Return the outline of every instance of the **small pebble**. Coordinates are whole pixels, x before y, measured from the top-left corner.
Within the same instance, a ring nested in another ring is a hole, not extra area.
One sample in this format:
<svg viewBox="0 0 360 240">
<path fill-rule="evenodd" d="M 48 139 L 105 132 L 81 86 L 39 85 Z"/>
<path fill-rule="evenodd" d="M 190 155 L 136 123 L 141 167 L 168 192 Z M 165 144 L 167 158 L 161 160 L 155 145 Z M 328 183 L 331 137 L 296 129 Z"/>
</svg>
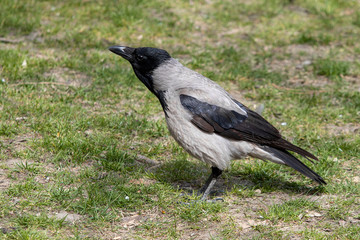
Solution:
<svg viewBox="0 0 360 240">
<path fill-rule="evenodd" d="M 345 226 L 346 225 L 346 221 L 342 220 L 340 220 L 339 223 L 340 226 Z"/>
<path fill-rule="evenodd" d="M 305 215 L 308 217 L 320 217 L 323 215 L 319 213 L 314 211 L 310 211 Z"/>
<path fill-rule="evenodd" d="M 15 120 L 18 121 L 26 120 L 28 118 L 26 117 L 16 117 Z"/>
<path fill-rule="evenodd" d="M 313 63 L 309 60 L 306 60 L 302 62 L 302 66 L 307 66 L 312 64 Z"/>
</svg>

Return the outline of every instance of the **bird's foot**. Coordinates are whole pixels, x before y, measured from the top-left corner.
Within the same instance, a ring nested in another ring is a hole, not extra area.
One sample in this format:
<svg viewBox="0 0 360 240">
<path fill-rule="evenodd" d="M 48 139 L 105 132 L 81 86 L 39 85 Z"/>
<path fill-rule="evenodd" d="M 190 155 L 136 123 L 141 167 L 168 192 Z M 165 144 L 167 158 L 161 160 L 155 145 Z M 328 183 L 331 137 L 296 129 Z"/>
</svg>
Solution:
<svg viewBox="0 0 360 240">
<path fill-rule="evenodd" d="M 178 201 L 177 203 L 179 204 L 191 206 L 191 205 L 204 203 L 213 203 L 213 204 L 215 203 L 224 202 L 224 199 L 219 197 L 218 198 L 212 199 L 199 199 L 195 200 L 191 199 L 188 199 L 188 201 Z"/>
<path fill-rule="evenodd" d="M 224 201 L 222 197 L 217 197 L 213 199 L 206 199 L 211 195 L 221 195 L 219 194 L 225 192 L 223 191 L 219 191 L 213 190 L 215 191 L 212 191 L 208 194 L 207 195 L 203 194 L 202 195 L 200 200 L 202 201 L 211 202 L 215 202 L 222 201 L 222 202 Z M 199 193 L 199 197 L 201 194 L 202 193 Z"/>
<path fill-rule="evenodd" d="M 189 205 L 193 204 L 194 203 L 206 202 L 211 203 L 224 202 L 224 199 L 221 197 L 217 197 L 213 199 L 208 199 L 208 196 L 211 195 L 219 195 L 219 191 L 212 191 L 211 192 L 211 193 L 205 196 L 202 192 L 183 193 L 182 193 L 178 196 L 184 198 L 184 201 L 179 201 L 178 203 Z M 222 191 L 220 191 L 220 192 L 224 192 Z"/>
</svg>

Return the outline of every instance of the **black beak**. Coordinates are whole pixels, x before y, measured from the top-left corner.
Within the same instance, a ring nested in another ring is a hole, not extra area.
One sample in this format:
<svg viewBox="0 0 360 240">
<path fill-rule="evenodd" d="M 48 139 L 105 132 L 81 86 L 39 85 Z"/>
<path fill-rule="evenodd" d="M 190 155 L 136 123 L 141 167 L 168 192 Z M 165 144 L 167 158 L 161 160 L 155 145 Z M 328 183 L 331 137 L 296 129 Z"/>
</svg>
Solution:
<svg viewBox="0 0 360 240">
<path fill-rule="evenodd" d="M 125 59 L 131 62 L 133 58 L 133 55 L 132 55 L 135 49 L 135 48 L 128 47 L 124 46 L 112 46 L 108 48 L 110 51 L 118 55 L 119 55 Z"/>
</svg>

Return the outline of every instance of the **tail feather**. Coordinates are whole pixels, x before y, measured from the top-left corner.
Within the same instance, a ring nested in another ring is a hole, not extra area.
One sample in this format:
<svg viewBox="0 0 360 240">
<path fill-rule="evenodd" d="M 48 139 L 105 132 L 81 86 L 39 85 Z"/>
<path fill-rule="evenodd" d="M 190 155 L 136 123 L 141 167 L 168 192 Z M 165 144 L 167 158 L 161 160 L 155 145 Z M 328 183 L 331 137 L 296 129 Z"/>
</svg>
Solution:
<svg viewBox="0 0 360 240">
<path fill-rule="evenodd" d="M 309 152 L 291 143 L 284 139 L 280 139 L 278 142 L 277 140 L 275 144 L 271 144 L 274 145 L 272 146 L 278 149 L 285 149 L 282 151 L 288 152 L 285 150 L 288 150 L 297 153 L 306 158 L 310 161 L 313 162 L 311 159 L 318 160 L 316 161 L 320 160 L 315 156 Z M 290 154 L 289 152 L 288 154 Z"/>
<path fill-rule="evenodd" d="M 325 185 L 326 183 L 323 178 L 316 173 L 298 159 L 286 150 L 281 150 L 271 147 L 266 146 L 268 147 L 262 148 L 276 157 L 280 159 L 287 165 L 291 167 L 304 175 L 309 178 L 319 183 L 319 184 L 323 184 Z M 309 154 L 305 155 L 305 157 L 310 157 L 317 160 L 316 156 L 312 157 L 313 155 L 304 150 L 300 148 L 298 149 L 300 149 Z M 297 151 L 291 150 L 302 155 L 304 154 L 302 154 Z M 307 155 L 310 154 L 311 156 Z"/>
</svg>

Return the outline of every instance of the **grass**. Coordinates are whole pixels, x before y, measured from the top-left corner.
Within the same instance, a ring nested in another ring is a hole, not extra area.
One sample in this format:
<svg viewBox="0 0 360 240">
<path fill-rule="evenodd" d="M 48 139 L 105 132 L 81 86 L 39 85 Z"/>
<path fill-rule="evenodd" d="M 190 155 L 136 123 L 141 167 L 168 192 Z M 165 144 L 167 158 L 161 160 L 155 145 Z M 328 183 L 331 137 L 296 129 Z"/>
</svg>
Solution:
<svg viewBox="0 0 360 240">
<path fill-rule="evenodd" d="M 113 1 L 6 1 L 2 2 L 0 12 L 0 239 L 174 239 L 323 239 L 358 239 L 360 235 L 359 180 L 360 110 L 360 64 L 356 54 L 360 48 L 357 38 L 359 34 L 359 3 L 355 1 L 290 1 L 284 0 L 262 1 L 174 1 L 163 0 L 141 1 L 124 1 L 120 4 Z M 315 154 L 320 160 L 317 164 L 306 163 L 329 182 L 326 186 L 318 186 L 287 167 L 250 158 L 233 162 L 230 169 L 224 173 L 215 187 L 217 194 L 225 200 L 217 203 L 197 202 L 198 196 L 190 194 L 201 187 L 210 173 L 210 168 L 188 155 L 169 135 L 160 104 L 135 77 L 128 63 L 108 51 L 107 47 L 115 44 L 134 46 L 151 46 L 165 49 L 185 65 L 218 82 L 237 99 L 252 108 L 260 104 L 265 106 L 264 117 L 280 129 L 285 138 Z M 139 155 L 148 157 L 160 164 L 155 165 L 139 160 Z M 61 212 L 66 214 L 61 217 L 56 216 Z"/>
<path fill-rule="evenodd" d="M 296 198 L 298 199 L 288 201 L 281 204 L 276 204 L 271 206 L 268 210 L 268 211 L 262 213 L 265 219 L 269 219 L 273 223 L 277 224 L 279 220 L 286 222 L 300 220 L 304 217 L 303 216 L 304 210 L 312 209 L 316 209 L 316 203 L 303 198 Z"/>
<path fill-rule="evenodd" d="M 318 59 L 314 64 L 314 70 L 317 75 L 323 75 L 332 78 L 338 77 L 346 75 L 349 75 L 350 65 L 348 62 L 340 61 L 335 61 L 331 59 Z"/>
</svg>

